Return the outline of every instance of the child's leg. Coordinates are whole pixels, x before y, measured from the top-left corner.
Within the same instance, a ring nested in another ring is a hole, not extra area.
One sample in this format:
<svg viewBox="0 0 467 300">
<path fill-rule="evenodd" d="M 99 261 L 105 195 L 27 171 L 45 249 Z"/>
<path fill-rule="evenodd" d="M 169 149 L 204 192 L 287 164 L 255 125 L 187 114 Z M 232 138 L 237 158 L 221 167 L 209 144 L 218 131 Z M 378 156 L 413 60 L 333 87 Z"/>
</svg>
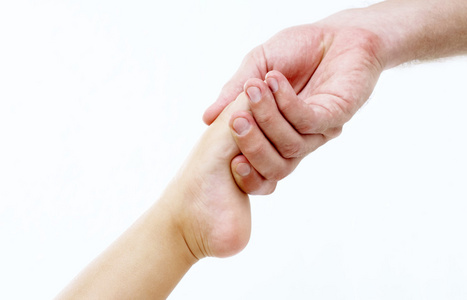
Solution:
<svg viewBox="0 0 467 300">
<path fill-rule="evenodd" d="M 228 256 L 239 252 L 249 241 L 251 225 L 250 209 L 248 196 L 239 190 L 232 177 L 230 169 L 231 159 L 240 152 L 231 134 L 228 123 L 232 113 L 238 110 L 248 110 L 248 101 L 242 93 L 205 132 L 178 174 L 169 185 L 159 200 L 142 216 L 115 242 L 85 269 L 57 298 L 64 299 L 165 299 L 190 267 L 200 259 L 206 256 Z"/>
</svg>

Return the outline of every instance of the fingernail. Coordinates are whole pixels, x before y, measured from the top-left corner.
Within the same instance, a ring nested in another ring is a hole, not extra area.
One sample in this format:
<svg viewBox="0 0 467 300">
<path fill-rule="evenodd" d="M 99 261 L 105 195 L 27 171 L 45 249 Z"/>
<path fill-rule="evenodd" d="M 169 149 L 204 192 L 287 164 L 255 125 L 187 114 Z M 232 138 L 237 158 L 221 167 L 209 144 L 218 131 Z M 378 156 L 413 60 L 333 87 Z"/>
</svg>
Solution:
<svg viewBox="0 0 467 300">
<path fill-rule="evenodd" d="M 233 128 L 238 135 L 243 135 L 247 133 L 250 128 L 250 125 L 247 119 L 240 117 L 238 118 L 236 118 L 233 123 Z"/>
<path fill-rule="evenodd" d="M 279 86 L 278 85 L 278 81 L 274 78 L 267 78 L 266 81 L 272 93 L 274 93 L 278 90 Z"/>
<path fill-rule="evenodd" d="M 250 99 L 253 103 L 257 103 L 261 98 L 261 92 L 259 88 L 252 86 L 247 89 L 247 91 L 246 91 Z"/>
<path fill-rule="evenodd" d="M 245 163 L 239 163 L 236 168 L 236 173 L 243 177 L 249 175 L 251 171 L 251 168 L 249 164 Z"/>
</svg>

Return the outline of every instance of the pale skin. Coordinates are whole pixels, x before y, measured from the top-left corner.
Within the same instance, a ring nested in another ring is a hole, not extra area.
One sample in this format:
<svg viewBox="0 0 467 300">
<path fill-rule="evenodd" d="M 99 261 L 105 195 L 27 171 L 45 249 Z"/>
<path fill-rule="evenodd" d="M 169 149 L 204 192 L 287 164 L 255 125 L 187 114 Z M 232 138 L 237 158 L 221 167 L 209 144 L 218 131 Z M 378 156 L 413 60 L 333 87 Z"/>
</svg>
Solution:
<svg viewBox="0 0 467 300">
<path fill-rule="evenodd" d="M 467 48 L 467 1 L 453 1 L 415 0 L 409 1 L 391 0 L 367 8 L 342 12 L 317 23 L 287 29 L 250 53 L 239 70 L 224 88 L 218 101 L 205 112 L 204 119 L 210 126 L 195 147 L 185 164 L 163 193 L 159 200 L 116 241 L 84 270 L 58 295 L 56 299 L 165 299 L 193 264 L 207 256 L 224 257 L 234 255 L 243 249 L 249 241 L 251 226 L 251 217 L 248 193 L 268 194 L 273 191 L 277 181 L 291 172 L 303 157 L 339 134 L 343 126 L 369 97 L 382 71 L 413 59 L 429 59 L 465 53 Z"/>
<path fill-rule="evenodd" d="M 241 132 L 233 134 L 242 153 L 234 159 L 232 171 L 239 186 L 246 192 L 252 194 L 268 194 L 274 190 L 277 182 L 292 172 L 304 157 L 340 134 L 344 125 L 369 98 L 382 72 L 387 69 L 415 60 L 428 60 L 467 53 L 467 0 L 389 0 L 365 8 L 343 11 L 316 23 L 285 29 L 249 53 L 238 70 L 222 90 L 218 100 L 206 110 L 203 119 L 209 125 L 223 108 L 243 90 L 255 100 L 250 102 L 252 115 L 243 111 L 234 115 L 230 125 L 241 124 Z"/>
<path fill-rule="evenodd" d="M 230 105 L 205 132 L 179 172 L 166 189 L 158 201 L 142 216 L 116 241 L 75 278 L 57 297 L 57 299 L 165 299 L 193 264 L 206 256 L 225 257 L 236 254 L 245 247 L 250 237 L 251 219 L 249 197 L 237 187 L 230 170 L 232 158 L 240 153 L 227 124 L 234 112 L 248 110 L 248 100 L 244 94 L 240 94 L 235 102 Z"/>
</svg>

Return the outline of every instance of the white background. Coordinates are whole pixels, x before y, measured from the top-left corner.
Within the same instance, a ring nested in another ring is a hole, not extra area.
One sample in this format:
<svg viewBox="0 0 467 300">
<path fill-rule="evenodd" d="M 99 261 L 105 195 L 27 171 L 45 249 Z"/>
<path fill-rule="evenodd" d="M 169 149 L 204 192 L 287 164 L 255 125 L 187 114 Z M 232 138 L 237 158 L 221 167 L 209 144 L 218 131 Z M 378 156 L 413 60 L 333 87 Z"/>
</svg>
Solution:
<svg viewBox="0 0 467 300">
<path fill-rule="evenodd" d="M 235 71 L 244 55 L 251 49 L 285 27 L 316 21 L 342 9 L 365 6 L 371 2 L 354 0 L 312 1 L 187 1 L 1 1 L 0 9 L 0 299 L 50 299 L 87 264 L 154 202 L 205 128 L 201 118 L 204 109 L 215 100 L 222 86 Z M 193 267 L 169 298 L 174 299 L 467 299 L 467 167 L 465 135 L 467 103 L 467 59 L 456 58 L 426 64 L 400 67 L 384 73 L 371 99 L 345 128 L 342 135 L 308 157 L 290 177 L 280 183 L 275 194 L 267 197 L 252 197 L 253 229 L 250 245 L 240 254 L 229 259 L 206 259 Z"/>
</svg>

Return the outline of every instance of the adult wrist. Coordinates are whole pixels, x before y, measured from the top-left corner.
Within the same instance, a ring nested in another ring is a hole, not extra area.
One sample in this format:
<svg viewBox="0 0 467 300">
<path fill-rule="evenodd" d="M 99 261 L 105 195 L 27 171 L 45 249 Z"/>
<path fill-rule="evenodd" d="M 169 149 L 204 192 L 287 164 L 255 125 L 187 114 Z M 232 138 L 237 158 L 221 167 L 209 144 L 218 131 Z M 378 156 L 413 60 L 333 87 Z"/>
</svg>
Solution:
<svg viewBox="0 0 467 300">
<path fill-rule="evenodd" d="M 408 1 L 388 0 L 373 5 L 360 10 L 366 17 L 362 16 L 361 20 L 365 20 L 366 26 L 380 38 L 382 47 L 381 50 L 385 63 L 384 68 L 388 69 L 421 57 L 417 50 L 422 47 L 423 39 L 423 25 L 424 13 L 416 4 L 417 1 Z"/>
<path fill-rule="evenodd" d="M 348 29 L 354 32 L 356 30 L 360 31 L 359 35 L 365 38 L 368 48 L 372 54 L 378 61 L 382 69 L 387 69 L 395 66 L 403 62 L 399 52 L 402 42 L 400 28 L 390 23 L 394 21 L 391 15 L 394 13 L 390 10 L 380 6 L 383 4 L 377 4 L 368 7 L 344 10 L 328 17 L 317 23 L 317 25 L 333 29 L 338 34 L 347 34 Z"/>
</svg>

